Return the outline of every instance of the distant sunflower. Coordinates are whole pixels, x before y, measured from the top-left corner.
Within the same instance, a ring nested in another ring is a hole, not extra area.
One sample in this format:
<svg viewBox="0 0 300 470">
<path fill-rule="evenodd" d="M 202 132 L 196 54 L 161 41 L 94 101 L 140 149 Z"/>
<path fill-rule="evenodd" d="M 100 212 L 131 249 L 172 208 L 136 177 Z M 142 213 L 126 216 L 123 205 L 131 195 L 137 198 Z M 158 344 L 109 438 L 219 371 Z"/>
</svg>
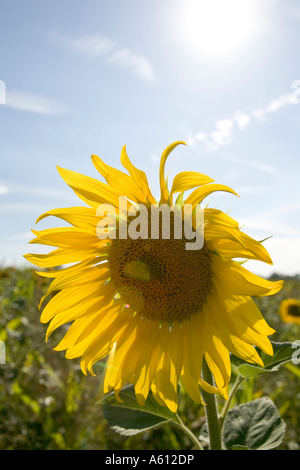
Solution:
<svg viewBox="0 0 300 470">
<path fill-rule="evenodd" d="M 220 392 L 226 399 L 231 372 L 230 352 L 251 363 L 264 365 L 254 346 L 271 355 L 274 351 L 267 336 L 275 332 L 266 323 L 251 296 L 272 295 L 281 289 L 283 281 L 270 282 L 249 272 L 234 258 L 259 260 L 272 264 L 269 254 L 261 244 L 243 233 L 234 219 L 217 209 L 204 207 L 204 244 L 200 250 L 187 250 L 185 236 L 179 239 L 172 235 L 167 240 L 160 235 L 158 239 L 124 239 L 120 237 L 120 223 L 117 227 L 115 239 L 100 239 L 97 227 L 99 223 L 98 205 L 105 204 L 116 209 L 112 217 L 120 222 L 124 215 L 119 210 L 119 196 L 124 196 L 139 207 L 160 207 L 163 203 L 173 207 L 173 196 L 178 192 L 177 205 L 190 204 L 194 210 L 209 195 L 215 191 L 225 191 L 236 194 L 230 187 L 214 183 L 211 178 L 197 172 L 183 172 L 176 175 L 169 191 L 165 175 L 165 163 L 170 153 L 180 142 L 174 142 L 163 152 L 160 163 L 159 176 L 161 192 L 159 202 L 152 196 L 145 173 L 131 164 L 124 146 L 121 153 L 121 162 L 128 174 L 106 165 L 98 156 L 91 156 L 95 166 L 107 183 L 61 168 L 57 168 L 63 179 L 88 206 L 52 210 L 40 216 L 38 220 L 50 215 L 58 217 L 69 223 L 71 227 L 34 231 L 36 238 L 30 242 L 58 247 L 49 254 L 29 254 L 24 257 L 40 268 L 51 268 L 72 263 L 69 267 L 39 273 L 43 276 L 54 278 L 44 298 L 58 291 L 45 306 L 40 321 L 49 324 L 46 337 L 63 324 L 72 323 L 56 350 L 66 350 L 67 359 L 81 357 L 82 372 L 94 374 L 92 367 L 94 363 L 108 357 L 104 383 L 104 393 L 114 389 L 117 399 L 121 389 L 128 383 L 134 384 L 137 401 L 143 405 L 150 391 L 158 402 L 175 412 L 177 408 L 177 388 L 179 380 L 194 402 L 202 403 L 201 388 L 212 393 Z M 206 383 L 200 375 L 204 358 L 214 377 L 215 386 Z M 184 191 L 193 190 L 185 200 Z M 126 219 L 127 228 L 132 217 Z"/>
<path fill-rule="evenodd" d="M 300 301 L 296 299 L 290 298 L 286 299 L 281 302 L 279 312 L 282 319 L 285 323 L 299 323 L 300 325 Z"/>
</svg>

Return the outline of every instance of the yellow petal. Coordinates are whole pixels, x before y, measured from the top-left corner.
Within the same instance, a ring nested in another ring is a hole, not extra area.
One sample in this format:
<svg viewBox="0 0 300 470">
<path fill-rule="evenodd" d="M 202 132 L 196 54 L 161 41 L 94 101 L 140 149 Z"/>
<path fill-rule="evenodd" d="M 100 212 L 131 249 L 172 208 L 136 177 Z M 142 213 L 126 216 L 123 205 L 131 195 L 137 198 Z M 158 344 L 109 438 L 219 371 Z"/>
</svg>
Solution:
<svg viewBox="0 0 300 470">
<path fill-rule="evenodd" d="M 235 312 L 239 309 L 239 302 L 226 299 L 222 300 L 220 299 L 216 303 L 215 314 L 218 325 L 224 331 L 228 331 L 229 334 L 237 337 L 249 344 L 254 345 L 258 347 L 267 354 L 272 355 L 273 351 L 270 341 L 265 334 L 258 333 L 254 328 L 250 321 L 246 321 L 248 316 L 246 311 L 244 311 L 244 316 L 239 315 Z"/>
<path fill-rule="evenodd" d="M 219 391 L 223 397 L 224 399 L 228 400 L 227 387 L 226 385 L 224 388 L 224 379 L 223 375 L 218 366 L 212 358 L 208 351 L 206 351 L 204 355 L 205 357 L 206 362 L 214 378 Z"/>
<path fill-rule="evenodd" d="M 54 209 L 48 211 L 43 214 L 37 219 L 36 223 L 40 221 L 46 217 L 54 216 L 63 220 L 67 222 L 76 227 L 84 229 L 87 231 L 91 231 L 94 233 L 98 223 L 99 223 L 100 217 L 96 216 L 95 209 L 90 207 L 81 207 L 79 206 L 77 207 Z"/>
<path fill-rule="evenodd" d="M 41 315 L 41 323 L 47 323 L 57 314 L 73 307 L 80 308 L 80 305 L 93 298 L 97 300 L 106 298 L 107 295 L 110 296 L 115 292 L 115 287 L 111 281 L 107 284 L 96 282 L 87 286 L 83 289 L 78 289 L 77 286 L 64 289 L 56 294 L 46 305 Z"/>
<path fill-rule="evenodd" d="M 37 238 L 30 241 L 30 243 L 40 244 L 54 246 L 61 248 L 72 249 L 77 250 L 77 249 L 81 250 L 86 248 L 90 250 L 92 246 L 97 246 L 103 245 L 103 240 L 101 240 L 94 234 L 88 233 L 84 230 L 79 228 L 71 227 L 61 227 L 57 228 L 48 229 L 41 231 L 31 230 Z"/>
<path fill-rule="evenodd" d="M 178 382 L 182 367 L 183 363 L 183 357 L 182 348 L 178 347 L 178 345 L 182 344 L 182 334 L 183 336 L 181 325 L 178 321 L 172 323 L 172 328 L 170 334 L 170 359 L 172 363 L 171 378 L 171 382 Z"/>
<path fill-rule="evenodd" d="M 122 383 L 130 382 L 135 369 L 135 367 L 137 360 L 137 353 L 132 354 L 132 347 L 135 343 L 138 336 L 142 331 L 144 325 L 140 318 L 136 317 L 131 318 L 123 332 L 116 343 L 113 351 L 108 360 L 103 387 L 105 394 L 111 390 L 116 388 L 120 390 Z"/>
<path fill-rule="evenodd" d="M 98 298 L 93 298 L 91 299 L 86 299 L 79 304 L 71 307 L 67 309 L 62 312 L 56 314 L 50 322 L 46 332 L 46 342 L 47 342 L 51 334 L 57 329 L 61 326 L 74 321 L 78 319 L 95 313 L 102 305 L 102 298 L 100 302 Z"/>
<path fill-rule="evenodd" d="M 253 346 L 245 341 L 243 338 L 239 337 L 235 326 L 230 321 L 229 312 L 222 307 L 216 296 L 210 296 L 210 302 L 211 308 L 215 315 L 216 321 L 216 327 L 218 335 L 225 347 L 235 355 L 250 363 L 258 364 L 263 367 L 263 362 L 259 355 Z"/>
<path fill-rule="evenodd" d="M 93 314 L 75 319 L 68 329 L 65 335 L 61 341 L 57 345 L 54 350 L 58 351 L 62 351 L 72 347 L 76 344 L 80 343 L 94 332 L 96 328 L 105 315 L 105 313 L 110 308 L 106 305 L 105 309 L 99 309 Z"/>
<path fill-rule="evenodd" d="M 67 275 L 58 277 L 52 282 L 47 291 L 40 301 L 40 305 L 42 304 L 45 298 L 55 291 L 59 291 L 63 289 L 78 286 L 84 286 L 88 283 L 99 282 L 106 280 L 110 277 L 110 272 L 107 263 L 102 263 L 104 264 L 94 267 L 85 269 L 81 272 L 75 271 L 75 273 L 71 271 Z"/>
<path fill-rule="evenodd" d="M 204 227 L 204 236 L 205 240 L 209 241 L 223 239 L 234 241 L 238 242 L 242 247 L 241 249 L 245 249 L 243 242 L 242 236 L 240 231 L 234 228 L 227 226 L 215 225 L 209 224 L 205 224 Z"/>
<path fill-rule="evenodd" d="M 219 392 L 218 388 L 208 383 L 201 378 L 199 379 L 199 383 L 202 389 L 209 393 L 217 393 Z"/>
<path fill-rule="evenodd" d="M 176 369 L 170 354 L 171 350 L 171 340 L 172 336 L 169 327 L 168 323 L 164 322 L 161 327 L 161 352 L 153 382 L 151 389 L 157 394 L 162 402 L 174 413 L 177 411 L 177 394 L 178 378 Z"/>
<path fill-rule="evenodd" d="M 190 320 L 184 319 L 182 322 L 182 335 L 183 341 L 182 345 L 183 353 L 183 363 L 180 377 L 180 381 L 188 394 L 197 403 L 203 403 L 203 401 L 200 393 L 199 380 L 201 376 L 202 358 L 202 345 L 200 340 L 199 342 L 199 335 L 200 333 L 197 316 L 193 315 Z"/>
<path fill-rule="evenodd" d="M 142 351 L 148 339 L 149 331 L 149 324 L 148 320 L 143 319 L 136 315 L 131 318 L 128 324 L 128 331 L 124 331 L 123 338 L 116 343 L 115 353 L 115 359 L 114 366 L 118 362 L 117 371 L 114 388 L 120 389 L 128 382 L 134 384 L 136 375 L 139 375 L 140 365 L 140 358 L 141 354 L 136 353 L 138 345 L 140 345 L 140 351 Z M 148 364 L 149 362 L 149 355 L 148 357 Z"/>
<path fill-rule="evenodd" d="M 165 167 L 166 161 L 169 155 L 177 146 L 181 144 L 186 145 L 186 143 L 182 141 L 177 141 L 170 145 L 163 151 L 160 162 L 159 176 L 160 180 L 161 197 L 160 200 L 161 203 L 167 203 L 169 199 L 169 195 L 166 181 L 165 176 Z"/>
<path fill-rule="evenodd" d="M 149 186 L 146 174 L 142 171 L 138 169 L 133 165 L 128 156 L 126 152 L 126 146 L 123 146 L 121 153 L 121 163 L 127 170 L 130 174 L 133 180 L 146 198 L 147 201 L 151 204 L 156 204 L 156 200 L 152 195 Z"/>
<path fill-rule="evenodd" d="M 66 357 L 70 359 L 77 357 L 82 356 L 96 338 L 99 340 L 99 336 L 102 335 L 104 341 L 106 341 L 105 335 L 108 329 L 118 317 L 123 303 L 119 300 L 113 303 L 109 303 L 106 305 L 101 305 L 94 314 L 88 315 L 75 320 L 70 327 L 65 336 L 55 348 L 55 350 L 61 351 L 67 349 Z"/>
<path fill-rule="evenodd" d="M 96 261 L 98 260 L 93 258 L 85 261 L 82 261 L 75 264 L 74 265 L 63 268 L 53 270 L 41 271 L 36 271 L 39 276 L 51 278 L 55 278 L 66 275 L 68 276 L 70 274 L 76 272 L 79 274 L 87 267 L 92 265 L 96 266 L 98 261 Z"/>
<path fill-rule="evenodd" d="M 189 373 L 185 363 L 182 369 L 182 370 L 180 378 L 180 381 L 183 387 L 187 393 L 195 403 L 202 404 L 204 404 L 200 391 L 199 385 L 199 381 L 194 380 Z"/>
<path fill-rule="evenodd" d="M 113 347 L 115 343 L 119 340 L 126 328 L 128 324 L 128 317 L 123 314 L 125 313 L 120 311 L 118 315 L 112 323 L 107 326 L 107 328 L 101 331 L 96 330 L 98 333 L 92 342 L 88 346 L 84 352 L 82 356 L 81 365 L 82 370 L 86 375 L 88 370 L 93 376 L 93 372 L 92 368 L 93 364 L 105 357 Z"/>
<path fill-rule="evenodd" d="M 164 400 L 162 400 L 160 396 L 158 387 L 156 382 L 154 380 L 151 385 L 151 391 L 154 398 L 161 406 L 167 406 Z"/>
<path fill-rule="evenodd" d="M 255 328 L 255 321 L 250 321 L 249 317 L 252 311 L 247 309 L 242 309 L 244 315 L 241 315 L 240 309 L 241 305 L 238 301 L 234 301 L 230 299 L 224 301 L 224 308 L 228 312 L 227 316 L 222 315 L 222 319 L 220 320 L 220 324 L 227 322 L 228 326 L 234 334 L 248 343 L 254 345 L 258 347 L 264 352 L 269 355 L 273 355 L 273 349 L 271 344 L 266 334 L 260 332 L 258 327 Z M 263 329 L 268 328 L 268 334 L 274 333 L 274 330 L 269 327 L 263 319 L 263 323 L 267 326 Z"/>
<path fill-rule="evenodd" d="M 221 297 L 229 295 L 265 296 L 272 295 L 279 291 L 282 287 L 284 281 L 268 281 L 252 273 L 239 264 L 233 261 L 227 261 L 221 260 L 216 256 L 214 256 L 213 264 L 214 264 L 213 270 L 218 280 L 216 286 L 222 286 Z"/>
<path fill-rule="evenodd" d="M 215 365 L 218 372 L 218 380 L 215 376 L 218 388 L 221 390 L 228 385 L 231 375 L 231 366 L 229 352 L 227 347 L 223 343 L 220 338 L 217 326 L 216 325 L 217 322 L 215 312 L 211 307 L 212 304 L 208 303 L 205 309 L 203 309 L 202 315 L 203 315 L 205 336 L 205 358 L 208 354 L 211 360 Z"/>
<path fill-rule="evenodd" d="M 85 250 L 80 250 L 76 251 L 59 248 L 46 254 L 36 254 L 30 253 L 24 256 L 25 260 L 26 259 L 34 265 L 39 267 L 46 268 L 57 266 L 60 266 L 65 264 L 74 263 L 79 261 L 92 260 L 103 258 L 107 252 L 107 248 L 103 245 L 103 248 L 94 247 L 93 249 Z"/>
<path fill-rule="evenodd" d="M 110 204 L 115 207 L 119 207 L 119 194 L 116 192 L 106 184 L 100 181 L 90 177 L 77 173 L 73 171 L 57 167 L 60 174 L 67 184 L 74 190 L 77 195 L 91 206 L 97 208 L 99 204 Z"/>
<path fill-rule="evenodd" d="M 185 171 L 180 173 L 179 173 L 174 177 L 172 187 L 170 193 L 171 196 L 174 193 L 183 192 L 192 189 L 192 188 L 213 182 L 214 180 L 208 176 L 197 172 L 189 171 Z"/>
<path fill-rule="evenodd" d="M 185 202 L 185 204 L 192 204 L 193 206 L 202 202 L 202 200 L 212 193 L 216 191 L 222 191 L 231 193 L 238 196 L 238 195 L 234 190 L 229 187 L 225 185 L 217 184 L 210 184 L 198 188 L 193 191 L 188 197 Z"/>
<path fill-rule="evenodd" d="M 144 405 L 145 401 L 147 398 L 157 367 L 160 355 L 160 347 L 159 340 L 160 336 L 159 323 L 150 321 L 148 325 L 148 333 L 144 337 L 140 338 L 136 349 L 140 351 L 137 365 L 138 369 L 134 379 L 134 384 L 136 397 L 139 404 Z M 140 349 L 138 346 L 140 343 Z"/>
<path fill-rule="evenodd" d="M 210 249 L 217 252 L 226 259 L 237 258 L 255 259 L 258 260 L 263 261 L 269 264 L 273 264 L 271 259 L 267 251 L 261 243 L 248 236 L 244 232 L 240 231 L 238 225 L 235 221 L 225 214 L 221 217 L 213 212 L 208 212 L 205 208 L 204 212 L 205 218 L 204 235 Z"/>
<path fill-rule="evenodd" d="M 203 352 L 203 341 L 199 341 L 199 337 L 201 337 L 201 333 L 203 330 L 203 320 L 200 315 L 192 315 L 190 319 L 182 321 L 183 343 L 184 352 L 184 356 L 186 363 L 185 367 L 186 371 L 191 377 L 191 378 L 197 382 L 201 377 L 201 372 Z"/>
<path fill-rule="evenodd" d="M 114 190 L 118 191 L 121 196 L 125 196 L 132 200 L 136 202 L 146 202 L 146 197 L 134 181 L 130 176 L 106 164 L 96 155 L 92 155 L 92 160 L 94 165 L 101 175 L 105 178 L 107 182 Z"/>
<path fill-rule="evenodd" d="M 205 208 L 203 209 L 204 213 L 204 219 L 205 223 L 208 223 L 218 225 L 223 225 L 238 229 L 239 229 L 239 225 L 238 222 L 227 214 L 220 210 L 212 208 Z"/>
<path fill-rule="evenodd" d="M 256 304 L 251 297 L 243 296 L 233 296 L 225 300 L 226 304 L 230 310 L 231 314 L 233 318 L 237 317 L 242 318 L 245 323 L 259 333 L 268 336 L 273 334 L 276 331 L 268 325 L 259 309 Z"/>
<path fill-rule="evenodd" d="M 209 240 L 207 240 L 207 247 L 213 251 L 215 251 L 225 260 L 230 260 L 236 258 L 240 258 L 257 260 L 265 262 L 269 264 L 273 264 L 273 263 L 266 249 L 261 245 L 252 244 L 247 246 L 247 242 L 241 233 L 240 238 L 241 241 L 234 241 L 229 239 L 223 238 L 212 238 Z"/>
</svg>

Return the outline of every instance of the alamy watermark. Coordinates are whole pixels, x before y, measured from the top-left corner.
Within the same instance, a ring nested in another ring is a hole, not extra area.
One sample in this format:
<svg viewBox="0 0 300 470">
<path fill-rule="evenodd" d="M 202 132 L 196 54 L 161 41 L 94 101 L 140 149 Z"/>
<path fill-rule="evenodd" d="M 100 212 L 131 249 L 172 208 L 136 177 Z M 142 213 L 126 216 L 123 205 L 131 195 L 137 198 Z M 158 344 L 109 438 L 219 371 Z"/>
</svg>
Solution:
<svg viewBox="0 0 300 470">
<path fill-rule="evenodd" d="M 101 219 L 97 226 L 97 235 L 101 240 L 108 239 L 125 239 L 129 238 L 134 240 L 139 239 L 185 239 L 185 250 L 198 250 L 202 248 L 204 243 L 204 211 L 200 209 L 200 205 L 184 204 L 183 205 L 175 204 L 172 206 L 165 204 L 158 205 L 152 204 L 148 207 L 144 204 L 133 204 L 129 202 L 126 196 L 119 196 L 118 212 L 114 206 L 109 204 L 100 204 L 97 209 L 97 215 Z"/>
<path fill-rule="evenodd" d="M 296 350 L 292 355 L 292 363 L 296 365 L 299 365 L 300 363 L 300 340 L 297 340 L 292 343 L 292 349 L 296 349 Z"/>
</svg>

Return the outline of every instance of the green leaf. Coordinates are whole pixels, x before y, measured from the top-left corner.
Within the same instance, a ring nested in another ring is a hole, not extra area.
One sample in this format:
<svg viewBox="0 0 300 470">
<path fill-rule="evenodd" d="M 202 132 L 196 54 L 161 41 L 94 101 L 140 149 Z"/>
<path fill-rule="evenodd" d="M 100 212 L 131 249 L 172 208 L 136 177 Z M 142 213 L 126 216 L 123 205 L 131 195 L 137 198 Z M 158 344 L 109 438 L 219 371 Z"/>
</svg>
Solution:
<svg viewBox="0 0 300 470">
<path fill-rule="evenodd" d="M 123 388 L 119 395 L 119 396 L 123 403 L 117 401 L 113 392 L 105 396 L 101 401 L 104 418 L 108 421 L 109 426 L 115 431 L 124 436 L 134 435 L 165 423 L 171 420 L 178 424 L 177 416 L 167 408 L 158 404 L 150 392 L 144 406 L 138 403 L 135 396 L 134 387 L 130 385 Z"/>
<path fill-rule="evenodd" d="M 270 356 L 259 350 L 258 351 L 264 363 L 264 368 L 258 365 L 254 365 L 250 364 L 235 356 L 231 356 L 231 362 L 233 370 L 238 374 L 245 378 L 251 377 L 265 373 L 277 371 L 282 365 L 287 363 L 292 360 L 292 357 L 295 352 L 295 348 L 293 347 L 293 343 L 287 342 L 271 342 L 273 349 L 274 355 Z"/>
<path fill-rule="evenodd" d="M 229 410 L 225 421 L 223 438 L 226 448 L 230 450 L 234 446 L 243 446 L 247 447 L 251 450 L 267 450 L 272 449 L 280 445 L 284 436 L 285 430 L 285 423 L 281 418 L 277 409 L 272 400 L 267 397 L 263 397 L 247 403 L 239 405 Z"/>
</svg>

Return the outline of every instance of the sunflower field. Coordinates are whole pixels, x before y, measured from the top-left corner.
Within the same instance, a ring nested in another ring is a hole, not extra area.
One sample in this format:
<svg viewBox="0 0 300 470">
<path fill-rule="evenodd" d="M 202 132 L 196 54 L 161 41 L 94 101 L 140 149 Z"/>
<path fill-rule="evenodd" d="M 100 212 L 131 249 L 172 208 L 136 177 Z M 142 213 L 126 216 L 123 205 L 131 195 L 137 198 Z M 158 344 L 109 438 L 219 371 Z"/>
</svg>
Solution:
<svg viewBox="0 0 300 470">
<path fill-rule="evenodd" d="M 142 432 L 128 433 L 116 432 L 112 425 L 113 417 L 109 412 L 109 406 L 103 407 L 103 382 L 104 360 L 94 366 L 95 377 L 83 374 L 78 360 L 66 360 L 63 352 L 52 351 L 61 338 L 61 331 L 55 331 L 46 344 L 45 339 L 46 326 L 40 323 L 38 305 L 49 284 L 49 280 L 38 276 L 32 269 L 1 268 L 0 273 L 0 344 L 1 348 L 0 381 L 0 450 L 190 450 L 195 448 L 191 439 L 180 427 L 167 420 L 153 424 Z M 276 450 L 300 450 L 300 325 L 295 315 L 295 321 L 287 321 L 280 313 L 282 302 L 291 299 L 300 300 L 300 278 L 274 275 L 272 279 L 285 279 L 282 291 L 270 297 L 254 298 L 270 326 L 277 331 L 269 339 L 279 343 L 289 342 L 294 348 L 293 360 L 282 362 L 277 369 L 265 374 L 250 374 L 242 380 L 229 408 L 262 398 L 270 399 L 276 406 L 284 424 L 284 435 Z M 178 413 L 184 425 L 204 441 L 205 429 L 204 407 L 193 402 L 181 388 Z M 218 395 L 218 406 L 223 409 L 225 400 Z M 67 325 L 60 328 L 68 329 Z"/>
</svg>

